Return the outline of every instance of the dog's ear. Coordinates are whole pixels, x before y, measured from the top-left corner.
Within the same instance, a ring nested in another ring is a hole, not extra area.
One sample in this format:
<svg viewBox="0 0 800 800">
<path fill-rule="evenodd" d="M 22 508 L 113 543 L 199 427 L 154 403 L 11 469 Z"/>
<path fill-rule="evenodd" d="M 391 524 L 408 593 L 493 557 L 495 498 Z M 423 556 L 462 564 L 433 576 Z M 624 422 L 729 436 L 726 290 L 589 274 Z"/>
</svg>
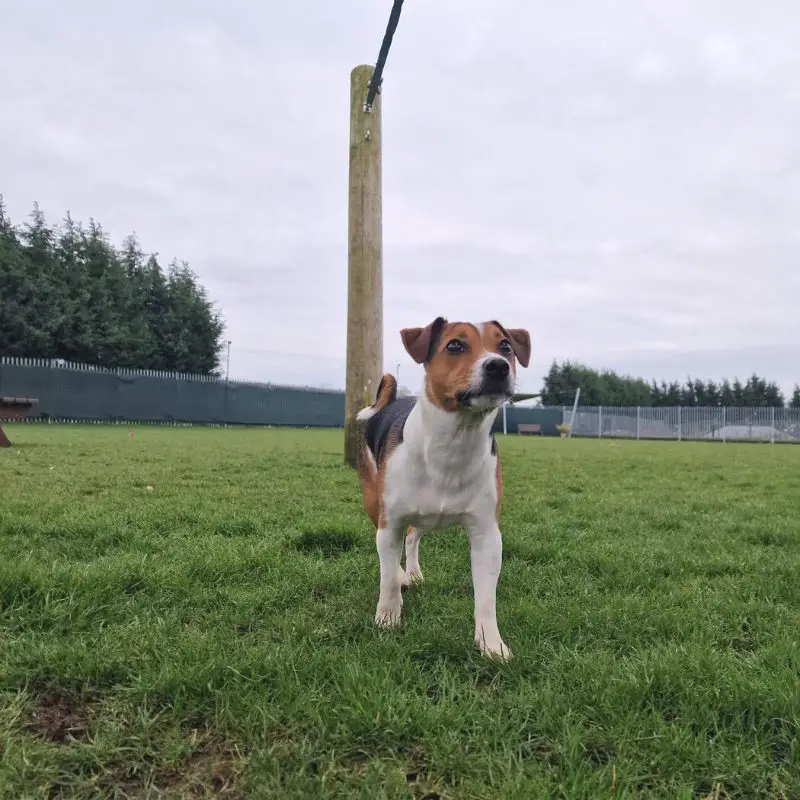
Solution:
<svg viewBox="0 0 800 800">
<path fill-rule="evenodd" d="M 528 367 L 530 358 L 531 348 L 531 344 L 530 335 L 527 329 L 521 328 L 513 328 L 508 330 L 509 337 L 511 341 L 515 356 L 522 367 Z"/>
<path fill-rule="evenodd" d="M 521 328 L 506 329 L 502 324 L 495 320 L 493 322 L 505 333 L 511 342 L 514 354 L 518 361 L 522 367 L 527 367 L 529 364 L 531 349 L 530 335 L 527 329 Z"/>
<path fill-rule="evenodd" d="M 400 331 L 403 344 L 406 350 L 416 363 L 423 363 L 427 361 L 436 345 L 446 321 L 443 317 L 438 317 L 424 328 L 405 328 Z"/>
</svg>

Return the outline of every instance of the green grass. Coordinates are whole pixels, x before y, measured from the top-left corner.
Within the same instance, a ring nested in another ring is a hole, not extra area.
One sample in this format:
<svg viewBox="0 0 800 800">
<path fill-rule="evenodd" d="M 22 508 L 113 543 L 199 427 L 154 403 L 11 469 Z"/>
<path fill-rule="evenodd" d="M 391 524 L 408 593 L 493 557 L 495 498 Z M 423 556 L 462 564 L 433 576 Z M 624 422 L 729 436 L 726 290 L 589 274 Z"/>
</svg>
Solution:
<svg viewBox="0 0 800 800">
<path fill-rule="evenodd" d="M 401 630 L 383 633 L 372 625 L 378 589 L 378 557 L 355 475 L 341 465 L 341 432 L 149 428 L 56 426 L 9 426 L 14 447 L 0 452 L 0 728 L 3 738 L 0 797 L 512 798 L 800 797 L 800 447 L 503 438 L 505 560 L 498 593 L 498 623 L 516 658 L 506 666 L 485 661 L 472 647 L 472 592 L 467 541 L 457 529 L 423 539 L 420 558 L 427 583 L 406 593 Z"/>
</svg>

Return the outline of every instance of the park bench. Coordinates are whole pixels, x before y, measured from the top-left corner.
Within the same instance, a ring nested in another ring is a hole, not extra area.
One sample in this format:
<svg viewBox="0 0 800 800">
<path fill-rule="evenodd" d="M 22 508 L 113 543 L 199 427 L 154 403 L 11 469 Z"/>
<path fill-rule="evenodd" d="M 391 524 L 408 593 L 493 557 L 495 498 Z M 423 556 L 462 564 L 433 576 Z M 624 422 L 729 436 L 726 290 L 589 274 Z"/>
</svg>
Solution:
<svg viewBox="0 0 800 800">
<path fill-rule="evenodd" d="M 2 423 L 21 418 L 28 415 L 36 404 L 38 404 L 38 399 L 30 398 L 22 398 L 6 397 L 0 396 L 0 447 L 11 447 L 11 442 L 7 437 L 3 429 Z"/>
<path fill-rule="evenodd" d="M 540 424 L 530 424 L 522 423 L 517 425 L 517 433 L 521 435 L 525 434 L 529 434 L 531 435 L 535 434 L 542 435 L 542 430 Z"/>
</svg>

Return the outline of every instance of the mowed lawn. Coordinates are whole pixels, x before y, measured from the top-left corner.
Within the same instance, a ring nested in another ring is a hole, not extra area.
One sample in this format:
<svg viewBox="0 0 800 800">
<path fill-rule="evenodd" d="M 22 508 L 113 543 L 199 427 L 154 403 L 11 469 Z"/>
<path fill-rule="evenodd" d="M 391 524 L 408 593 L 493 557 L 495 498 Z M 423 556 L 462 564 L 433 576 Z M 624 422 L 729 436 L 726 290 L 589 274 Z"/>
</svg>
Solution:
<svg viewBox="0 0 800 800">
<path fill-rule="evenodd" d="M 402 629 L 383 633 L 373 627 L 379 563 L 354 472 L 342 467 L 340 431 L 243 430 L 52 425 L 8 427 L 15 447 L 0 452 L 0 726 L 3 738 L 0 797 L 507 798 L 800 798 L 800 447 L 759 445 L 627 442 L 500 437 L 506 496 L 502 518 L 506 554 L 497 598 L 500 629 L 516 657 L 506 666 L 484 661 L 473 648 L 472 590 L 467 540 L 457 528 L 422 540 L 421 557 L 426 583 L 406 593 Z"/>
</svg>

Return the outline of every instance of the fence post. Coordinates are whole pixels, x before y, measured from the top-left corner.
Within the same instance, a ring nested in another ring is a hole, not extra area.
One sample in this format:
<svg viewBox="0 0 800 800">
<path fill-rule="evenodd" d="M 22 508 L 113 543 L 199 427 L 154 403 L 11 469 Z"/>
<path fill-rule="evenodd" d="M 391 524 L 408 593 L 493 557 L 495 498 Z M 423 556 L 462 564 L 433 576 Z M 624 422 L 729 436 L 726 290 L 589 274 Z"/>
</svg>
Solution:
<svg viewBox="0 0 800 800">
<path fill-rule="evenodd" d="M 577 387 L 572 409 L 572 414 L 570 420 L 568 434 L 568 438 L 571 438 L 574 425 L 576 420 L 577 408 L 580 396 L 581 388 Z"/>
<path fill-rule="evenodd" d="M 345 410 L 345 462 L 355 467 L 359 444 L 359 432 L 355 417 L 359 409 L 373 402 L 382 373 L 383 335 L 382 227 L 381 95 L 377 94 L 371 110 L 365 109 L 365 101 L 373 71 L 372 66 L 362 65 L 354 68 L 351 73 L 350 88 L 349 202 L 348 217 L 348 309 Z"/>
<path fill-rule="evenodd" d="M 640 438 L 640 413 L 641 409 L 638 405 L 636 408 L 636 436 L 637 442 Z"/>
<path fill-rule="evenodd" d="M 726 429 L 727 421 L 727 416 L 726 407 L 722 405 L 722 436 L 723 442 L 727 441 Z"/>
<path fill-rule="evenodd" d="M 598 406 L 598 427 L 597 434 L 598 438 L 602 438 L 602 406 Z"/>
<path fill-rule="evenodd" d="M 770 443 L 773 444 L 775 443 L 775 409 L 774 405 L 771 409 L 771 416 L 770 439 Z"/>
<path fill-rule="evenodd" d="M 677 405 L 678 426 L 677 430 L 678 434 L 678 441 L 682 441 L 682 407 Z"/>
</svg>

